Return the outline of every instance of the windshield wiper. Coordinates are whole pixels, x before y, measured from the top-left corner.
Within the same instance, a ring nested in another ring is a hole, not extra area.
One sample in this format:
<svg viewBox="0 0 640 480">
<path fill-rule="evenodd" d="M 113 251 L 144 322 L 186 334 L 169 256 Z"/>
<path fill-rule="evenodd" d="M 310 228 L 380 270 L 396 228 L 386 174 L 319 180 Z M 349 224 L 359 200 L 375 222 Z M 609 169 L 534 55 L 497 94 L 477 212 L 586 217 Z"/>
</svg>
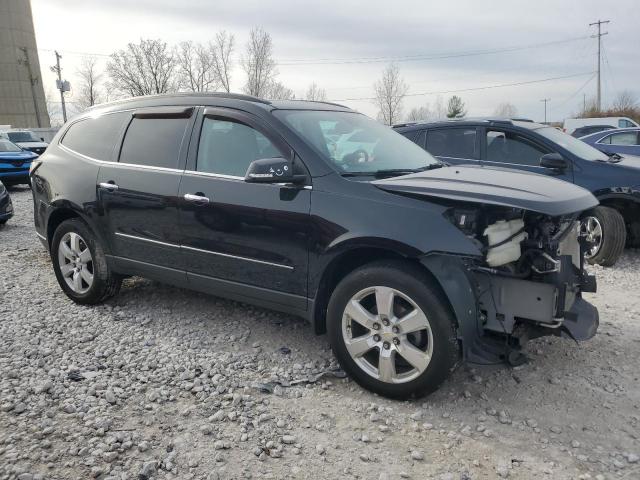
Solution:
<svg viewBox="0 0 640 480">
<path fill-rule="evenodd" d="M 376 178 L 382 178 L 405 175 L 444 167 L 445 163 L 433 163 L 419 168 L 411 169 L 407 168 L 389 169 L 384 169 L 368 172 L 344 172 L 340 175 L 347 177 L 364 176 L 372 176 Z"/>
</svg>

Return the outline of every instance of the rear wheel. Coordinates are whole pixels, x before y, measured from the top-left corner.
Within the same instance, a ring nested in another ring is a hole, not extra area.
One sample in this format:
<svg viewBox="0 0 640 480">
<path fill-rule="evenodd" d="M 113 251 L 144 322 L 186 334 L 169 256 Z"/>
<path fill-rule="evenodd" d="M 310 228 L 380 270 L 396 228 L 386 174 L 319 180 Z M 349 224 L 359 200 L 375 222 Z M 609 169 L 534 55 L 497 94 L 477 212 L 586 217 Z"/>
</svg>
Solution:
<svg viewBox="0 0 640 480">
<path fill-rule="evenodd" d="M 81 304 L 94 304 L 99 303 L 118 292 L 122 281 L 121 277 L 110 270 L 102 247 L 90 228 L 82 220 L 74 218 L 63 222 L 59 225 L 54 234 L 51 247 L 51 256 L 55 273 L 58 281 L 65 294 L 74 301 Z"/>
<path fill-rule="evenodd" d="M 585 257 L 589 263 L 605 266 L 613 266 L 624 251 L 627 235 L 624 219 L 618 211 L 612 208 L 603 206 L 598 206 L 586 213 L 581 220 L 582 224 L 581 226 L 583 233 L 591 243 L 591 248 L 586 252 Z"/>
<path fill-rule="evenodd" d="M 332 347 L 341 365 L 354 380 L 364 387 L 383 396 L 402 399 L 427 394 L 435 390 L 448 376 L 459 358 L 454 319 L 449 307 L 439 291 L 425 272 L 407 262 L 388 261 L 372 263 L 353 272 L 343 279 L 334 290 L 328 306 L 328 330 Z"/>
</svg>

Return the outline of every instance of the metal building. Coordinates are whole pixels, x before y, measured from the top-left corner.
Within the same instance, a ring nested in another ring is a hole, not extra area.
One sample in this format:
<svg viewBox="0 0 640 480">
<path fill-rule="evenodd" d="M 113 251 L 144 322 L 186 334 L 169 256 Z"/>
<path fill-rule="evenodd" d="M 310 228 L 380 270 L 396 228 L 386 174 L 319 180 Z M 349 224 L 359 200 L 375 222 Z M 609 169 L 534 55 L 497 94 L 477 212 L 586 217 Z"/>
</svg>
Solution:
<svg viewBox="0 0 640 480">
<path fill-rule="evenodd" d="M 0 0 L 0 125 L 10 125 L 15 128 L 22 127 L 34 128 L 50 126 L 50 120 L 47 112 L 35 37 L 30 0 Z"/>
</svg>

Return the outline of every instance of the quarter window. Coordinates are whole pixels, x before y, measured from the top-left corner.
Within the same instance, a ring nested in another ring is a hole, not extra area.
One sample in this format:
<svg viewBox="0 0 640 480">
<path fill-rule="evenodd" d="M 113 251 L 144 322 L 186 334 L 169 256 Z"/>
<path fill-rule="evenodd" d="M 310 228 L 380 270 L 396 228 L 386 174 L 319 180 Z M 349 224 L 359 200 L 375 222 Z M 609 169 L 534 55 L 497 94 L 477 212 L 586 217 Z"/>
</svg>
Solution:
<svg viewBox="0 0 640 480">
<path fill-rule="evenodd" d="M 189 118 L 145 118 L 134 118 L 127 130 L 121 149 L 119 162 L 144 166 L 150 166 L 175 169 L 179 167 L 179 156 Z"/>
<path fill-rule="evenodd" d="M 254 160 L 283 156 L 270 140 L 255 129 L 243 123 L 229 119 L 225 119 L 205 117 L 200 138 L 197 159 L 196 170 L 201 172 L 240 177 L 244 177 L 249 166 Z"/>
<path fill-rule="evenodd" d="M 539 146 L 519 135 L 510 132 L 496 131 L 488 131 L 486 140 L 487 144 L 486 160 L 496 162 L 518 164 L 539 166 L 540 157 L 549 152 L 544 150 Z"/>
<path fill-rule="evenodd" d="M 96 159 L 104 161 L 108 161 L 112 160 L 113 151 L 117 141 L 119 133 L 127 121 L 132 115 L 128 112 L 119 112 L 117 113 L 105 114 L 95 118 L 89 117 L 72 124 L 65 134 L 61 141 L 61 144 L 77 153 Z"/>
<path fill-rule="evenodd" d="M 428 130 L 426 140 L 426 150 L 434 156 L 439 156 L 457 158 L 464 158 L 473 159 L 477 158 L 476 143 L 476 128 L 449 128 L 445 129 Z"/>
</svg>

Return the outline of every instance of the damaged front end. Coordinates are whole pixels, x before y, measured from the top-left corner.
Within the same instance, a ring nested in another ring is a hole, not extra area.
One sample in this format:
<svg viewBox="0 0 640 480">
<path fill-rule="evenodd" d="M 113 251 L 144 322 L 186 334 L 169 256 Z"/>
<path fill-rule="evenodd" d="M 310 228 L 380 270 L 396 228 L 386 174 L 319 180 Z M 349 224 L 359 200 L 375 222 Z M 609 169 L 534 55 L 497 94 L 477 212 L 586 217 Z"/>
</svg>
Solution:
<svg viewBox="0 0 640 480">
<path fill-rule="evenodd" d="M 584 253 L 590 247 L 585 237 L 581 236 L 578 220 L 581 213 L 596 206 L 599 202 L 589 191 L 569 183 L 546 176 L 499 168 L 461 165 L 376 181 L 375 185 L 386 191 L 432 202 L 444 207 L 444 215 L 474 246 L 475 255 L 455 254 L 445 249 L 430 252 L 420 259 L 439 282 L 448 298 L 458 322 L 458 334 L 465 359 L 477 363 L 494 363 L 505 360 L 515 363 L 522 360 L 521 350 L 528 339 L 546 335 L 566 336 L 575 340 L 587 340 L 595 335 L 598 325 L 598 310 L 582 298 L 582 292 L 596 292 L 596 281 L 584 268 Z"/>
<path fill-rule="evenodd" d="M 596 308 L 582 299 L 582 292 L 596 292 L 596 278 L 586 272 L 584 266 L 584 254 L 590 245 L 579 229 L 578 213 L 556 216 L 551 216 L 521 209 L 487 205 L 458 205 L 447 209 L 445 216 L 477 246 L 483 256 L 462 258 L 444 255 L 429 255 L 422 261 L 440 278 L 445 278 L 443 286 L 447 291 L 446 278 L 450 278 L 449 295 L 454 285 L 470 285 L 472 301 L 464 315 L 473 323 L 473 329 L 466 325 L 460 325 L 460 336 L 467 359 L 479 363 L 493 363 L 504 360 L 514 364 L 524 360 L 521 350 L 529 339 L 547 335 L 564 336 L 578 341 L 593 338 L 598 326 L 598 313 Z M 453 292 L 452 305 L 461 292 Z M 462 277 L 452 280 L 456 274 Z"/>
</svg>

